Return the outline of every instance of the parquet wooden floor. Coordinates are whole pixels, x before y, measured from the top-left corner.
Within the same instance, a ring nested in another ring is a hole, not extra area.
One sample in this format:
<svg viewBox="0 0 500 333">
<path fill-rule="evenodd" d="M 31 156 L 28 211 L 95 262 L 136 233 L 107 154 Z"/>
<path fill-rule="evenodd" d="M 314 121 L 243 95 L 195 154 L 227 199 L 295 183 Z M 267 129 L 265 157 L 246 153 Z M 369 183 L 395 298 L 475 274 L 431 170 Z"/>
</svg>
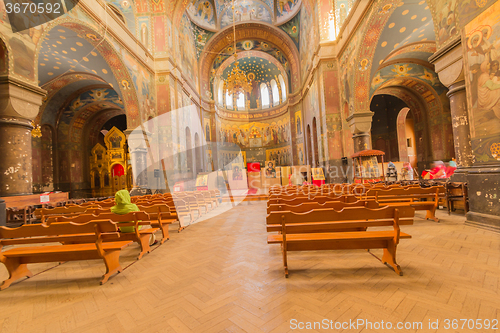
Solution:
<svg viewBox="0 0 500 333">
<path fill-rule="evenodd" d="M 488 332 L 493 330 L 444 330 L 444 319 L 500 319 L 499 279 L 500 275 L 500 234 L 464 225 L 464 217 L 437 212 L 441 223 L 423 220 L 424 212 L 418 212 L 414 225 L 401 228 L 414 238 L 402 241 L 398 249 L 398 261 L 405 275 L 400 277 L 365 251 L 336 251 L 289 253 L 290 277 L 285 280 L 279 246 L 266 245 L 265 202 L 243 202 L 236 208 L 191 226 L 179 234 L 172 225 L 170 240 L 139 261 L 133 260 L 137 254 L 136 244 L 127 248 L 120 261 L 126 269 L 101 287 L 98 282 L 105 266 L 99 261 L 70 262 L 59 265 L 31 265 L 33 272 L 47 271 L 15 284 L 0 293 L 0 332 L 223 332 L 292 332 L 291 320 L 310 322 L 326 319 L 338 322 L 361 319 L 377 322 L 423 322 L 422 332 L 436 331 L 428 328 L 428 321 L 440 320 L 441 332 Z M 348 332 L 389 332 L 394 330 L 378 330 L 363 326 Z M 0 279 L 5 279 L 8 273 L 1 264 Z"/>
</svg>

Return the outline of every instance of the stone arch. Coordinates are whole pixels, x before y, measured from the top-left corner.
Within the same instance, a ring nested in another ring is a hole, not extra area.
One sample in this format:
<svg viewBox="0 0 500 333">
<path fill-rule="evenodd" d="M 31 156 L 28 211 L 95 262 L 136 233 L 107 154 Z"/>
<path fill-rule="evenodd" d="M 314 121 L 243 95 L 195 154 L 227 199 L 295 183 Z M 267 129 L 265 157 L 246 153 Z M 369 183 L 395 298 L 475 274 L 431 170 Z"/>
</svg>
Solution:
<svg viewBox="0 0 500 333">
<path fill-rule="evenodd" d="M 128 127 L 133 127 L 138 126 L 141 120 L 140 116 L 138 96 L 128 69 L 123 62 L 121 58 L 110 41 L 90 25 L 82 21 L 72 18 L 60 17 L 49 24 L 45 29 L 39 41 L 36 46 L 35 53 L 35 64 L 39 64 L 39 56 L 42 44 L 48 33 L 58 26 L 65 27 L 85 36 L 85 40 L 94 46 L 94 47 L 106 62 L 112 71 L 113 75 L 118 83 L 118 87 L 113 87 L 121 96 L 127 116 Z M 35 66 L 35 76 L 38 80 L 38 66 Z"/>
<path fill-rule="evenodd" d="M 212 64 L 218 54 L 225 48 L 234 42 L 233 32 L 236 36 L 236 42 L 249 39 L 266 41 L 275 45 L 287 58 L 290 64 L 292 78 L 291 81 L 292 92 L 297 91 L 300 87 L 300 59 L 298 51 L 294 43 L 288 34 L 282 30 L 271 25 L 260 22 L 258 23 L 243 23 L 236 25 L 234 32 L 232 27 L 227 27 L 216 34 L 208 41 L 200 58 L 200 91 L 202 98 L 209 98 L 210 90 L 210 78 Z M 210 52 L 205 51 L 210 49 Z"/>
</svg>

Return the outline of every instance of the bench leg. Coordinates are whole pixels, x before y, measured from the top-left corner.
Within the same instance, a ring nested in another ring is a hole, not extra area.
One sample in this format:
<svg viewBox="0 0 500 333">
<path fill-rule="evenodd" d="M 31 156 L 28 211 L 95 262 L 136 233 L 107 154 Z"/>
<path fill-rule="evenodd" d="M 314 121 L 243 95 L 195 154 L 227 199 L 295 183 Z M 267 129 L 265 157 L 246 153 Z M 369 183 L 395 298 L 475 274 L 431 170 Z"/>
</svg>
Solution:
<svg viewBox="0 0 500 333">
<path fill-rule="evenodd" d="M 169 229 L 168 231 L 169 224 L 163 225 L 164 224 L 160 224 L 160 226 L 162 233 L 162 239 L 160 243 L 161 244 L 162 244 L 167 240 L 169 240 Z"/>
<path fill-rule="evenodd" d="M 114 251 L 106 251 L 103 259 L 105 263 L 106 267 L 106 272 L 103 276 L 102 280 L 100 282 L 101 285 L 107 282 L 112 275 L 116 273 L 121 273 L 122 269 L 119 263 L 119 258 L 120 252 L 121 251 L 118 250 Z"/>
<path fill-rule="evenodd" d="M 140 235 L 139 242 L 141 249 L 141 251 L 137 259 L 140 260 L 143 256 L 144 254 L 149 253 L 150 253 L 150 248 L 149 244 L 150 234 L 142 234 L 144 235 Z"/>
<path fill-rule="evenodd" d="M 283 260 L 285 275 L 286 278 L 288 278 L 288 273 L 287 258 L 287 254 L 286 247 L 282 245 Z"/>
<path fill-rule="evenodd" d="M 28 277 L 29 278 L 33 276 L 33 275 L 27 267 L 27 264 L 21 264 L 19 258 L 5 258 L 4 264 L 9 272 L 9 279 L 5 280 L 1 286 L 0 285 L 0 290 L 3 290 L 7 288 L 14 282 L 24 277 Z"/>
<path fill-rule="evenodd" d="M 403 274 L 400 267 L 396 262 L 396 245 L 392 244 L 389 244 L 387 249 L 384 248 L 383 250 L 382 263 L 386 264 L 392 267 L 397 274 L 401 276 L 403 275 Z"/>
<path fill-rule="evenodd" d="M 434 207 L 433 209 L 427 210 L 426 217 L 426 219 L 432 219 L 436 222 L 439 222 L 439 217 L 438 219 L 435 215 L 435 212 L 436 208 Z"/>
</svg>

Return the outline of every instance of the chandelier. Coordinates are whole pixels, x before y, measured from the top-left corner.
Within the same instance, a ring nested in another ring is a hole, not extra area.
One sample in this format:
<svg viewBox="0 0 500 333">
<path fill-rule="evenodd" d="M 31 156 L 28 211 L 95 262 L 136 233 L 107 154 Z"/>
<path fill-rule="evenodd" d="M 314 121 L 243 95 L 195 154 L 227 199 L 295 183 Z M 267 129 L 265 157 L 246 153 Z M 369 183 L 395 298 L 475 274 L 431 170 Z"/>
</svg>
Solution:
<svg viewBox="0 0 500 333">
<path fill-rule="evenodd" d="M 226 89 L 236 95 L 246 92 L 250 92 L 252 88 L 252 80 L 248 78 L 244 71 L 239 68 L 239 63 L 237 60 L 231 72 L 228 76 L 224 83 Z M 235 59 L 237 59 L 236 48 L 235 50 Z"/>
<path fill-rule="evenodd" d="M 38 138 L 42 137 L 41 128 L 39 124 L 35 124 L 35 122 L 33 121 L 31 121 L 31 125 L 33 128 L 31 132 L 32 137 L 34 138 Z"/>
<path fill-rule="evenodd" d="M 248 78 L 244 71 L 239 68 L 238 55 L 237 57 L 236 36 L 235 8 L 234 0 L 232 0 L 233 20 L 233 39 L 234 47 L 233 45 L 235 63 L 233 69 L 224 82 L 224 88 L 227 92 L 232 93 L 235 97 L 241 93 L 250 92 L 252 88 L 252 80 Z"/>
</svg>

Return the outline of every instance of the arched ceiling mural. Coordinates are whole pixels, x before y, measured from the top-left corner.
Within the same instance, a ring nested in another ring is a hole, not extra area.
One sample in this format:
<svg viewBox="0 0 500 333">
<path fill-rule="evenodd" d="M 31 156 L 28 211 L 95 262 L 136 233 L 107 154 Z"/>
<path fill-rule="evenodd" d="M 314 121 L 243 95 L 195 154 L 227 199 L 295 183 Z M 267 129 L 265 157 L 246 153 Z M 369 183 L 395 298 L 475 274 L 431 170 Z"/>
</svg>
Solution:
<svg viewBox="0 0 500 333">
<path fill-rule="evenodd" d="M 256 55 L 250 56 L 242 57 L 238 59 L 239 67 L 241 69 L 254 81 L 258 83 L 269 82 L 277 77 L 284 74 L 278 67 L 277 65 L 264 58 L 260 57 Z M 234 61 L 222 71 L 221 76 L 222 80 L 226 80 L 228 76 L 231 72 L 235 65 L 235 61 Z"/>
<path fill-rule="evenodd" d="M 192 22 L 198 26 L 211 31 L 217 31 L 236 22 L 258 21 L 278 25 L 282 24 L 293 18 L 300 8 L 301 4 L 301 0 L 234 0 L 234 11 L 232 7 L 233 5 L 233 0 L 194 0 L 188 2 L 185 10 Z"/>
<path fill-rule="evenodd" d="M 398 4 L 389 18 L 386 25 L 381 34 L 376 47 L 372 62 L 371 75 L 372 78 L 377 71 L 378 66 L 382 64 L 387 56 L 392 52 L 413 43 L 431 41 L 435 41 L 434 26 L 432 20 L 432 16 L 428 6 L 425 0 L 421 0 L 417 2 L 402 2 Z M 390 4 L 382 7 L 381 11 L 390 11 L 392 6 Z"/>
<path fill-rule="evenodd" d="M 66 27 L 56 26 L 50 32 L 46 34 L 41 46 L 38 58 L 39 85 L 44 85 L 49 81 L 63 74 L 77 72 L 93 74 L 98 76 L 115 88 L 117 88 L 118 84 L 111 69 L 106 61 L 90 42 L 84 38 L 91 38 L 96 36 L 86 36 Z"/>
<path fill-rule="evenodd" d="M 275 57 L 281 64 L 287 73 L 289 80 L 290 91 L 297 90 L 300 81 L 299 58 L 298 51 L 293 41 L 285 31 L 271 26 L 259 23 L 244 23 L 236 26 L 235 34 L 237 43 L 236 48 L 241 51 L 263 51 Z M 227 28 L 216 35 L 208 41 L 206 48 L 211 50 L 211 52 L 204 52 L 200 58 L 201 88 L 201 95 L 209 98 L 213 98 L 212 87 L 214 76 L 219 66 L 230 56 L 234 53 L 233 38 L 233 29 Z"/>
</svg>

